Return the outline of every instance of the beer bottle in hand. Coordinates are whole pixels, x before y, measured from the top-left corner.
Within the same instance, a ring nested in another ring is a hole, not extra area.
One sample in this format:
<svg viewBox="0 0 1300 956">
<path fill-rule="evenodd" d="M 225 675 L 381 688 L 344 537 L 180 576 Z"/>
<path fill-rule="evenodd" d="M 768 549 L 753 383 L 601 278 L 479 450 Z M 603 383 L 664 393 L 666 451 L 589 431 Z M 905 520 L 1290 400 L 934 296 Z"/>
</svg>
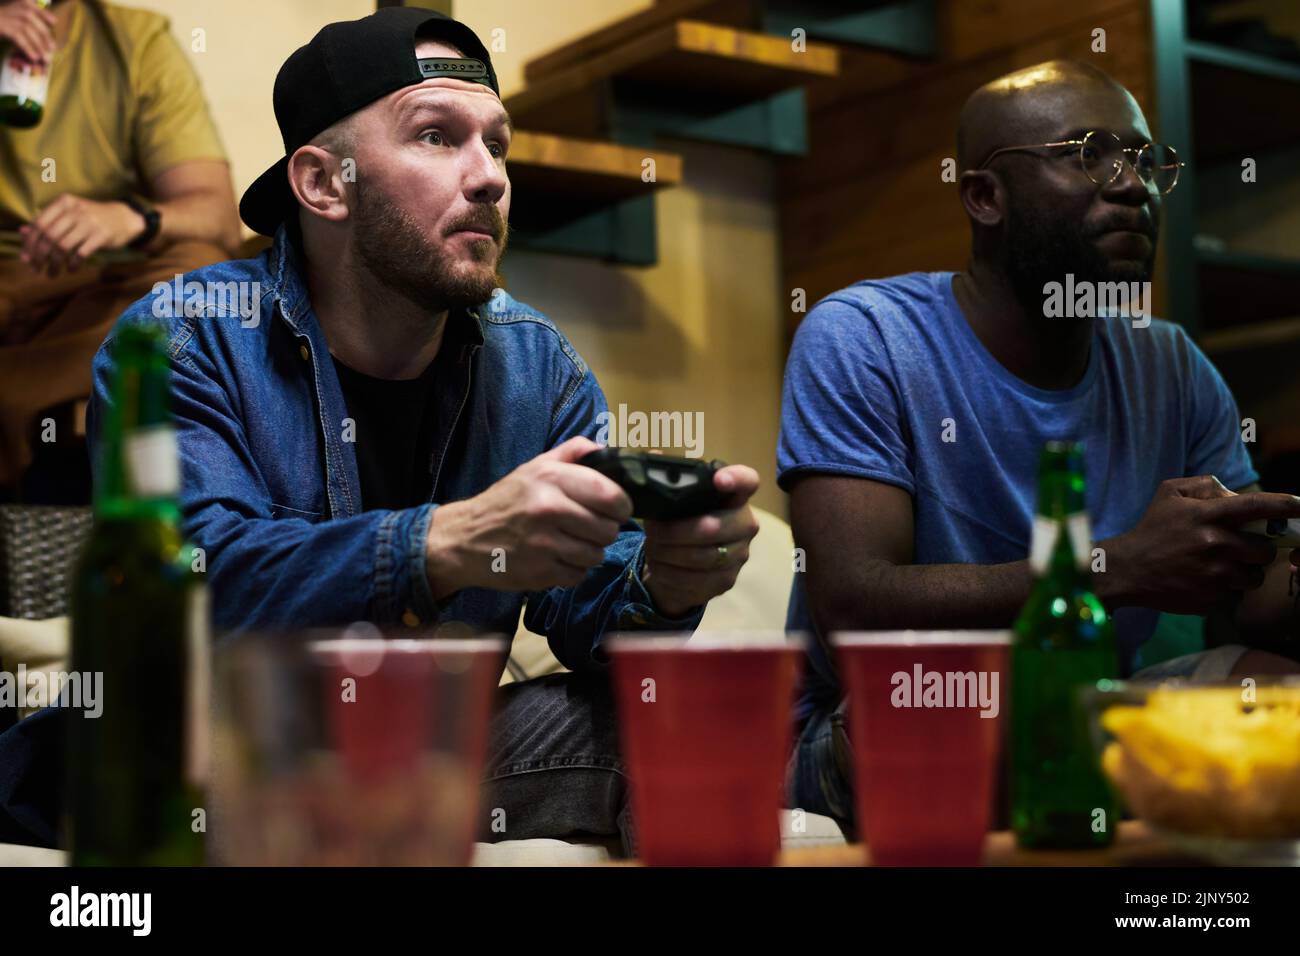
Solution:
<svg viewBox="0 0 1300 956">
<path fill-rule="evenodd" d="M 16 44 L 0 40 L 0 123 L 16 128 L 29 128 L 38 125 L 42 118 L 48 93 L 49 77 L 49 66 L 29 61 Z M 50 7 L 52 0 L 36 0 L 44 10 Z"/>
</svg>

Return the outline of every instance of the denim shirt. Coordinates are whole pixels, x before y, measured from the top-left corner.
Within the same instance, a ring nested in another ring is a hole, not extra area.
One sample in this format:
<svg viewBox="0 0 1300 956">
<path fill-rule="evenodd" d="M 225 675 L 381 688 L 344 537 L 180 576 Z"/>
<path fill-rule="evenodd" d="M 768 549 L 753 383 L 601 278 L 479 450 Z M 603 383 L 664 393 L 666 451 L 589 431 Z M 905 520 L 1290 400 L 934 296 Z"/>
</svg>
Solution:
<svg viewBox="0 0 1300 956">
<path fill-rule="evenodd" d="M 220 631 L 337 626 L 364 619 L 385 629 L 437 625 L 441 633 L 514 633 L 525 603 L 525 627 L 546 637 L 555 656 L 570 670 L 591 669 L 607 660 L 598 645 L 610 630 L 694 630 L 703 610 L 677 620 L 660 616 L 641 581 L 644 535 L 638 524 L 627 522 L 598 565 L 577 586 L 527 593 L 470 588 L 435 602 L 426 574 L 425 541 L 433 512 L 440 504 L 474 496 L 521 464 L 579 434 L 594 438 L 607 402 L 594 376 L 564 336 L 546 317 L 498 289 L 484 306 L 450 315 L 433 388 L 443 430 L 435 443 L 431 502 L 400 510 L 363 510 L 354 443 L 346 439 L 346 406 L 324 334 L 309 302 L 299 252 L 281 228 L 271 248 L 257 258 L 215 264 L 157 286 L 125 311 L 95 356 L 87 429 L 92 460 L 97 466 L 98 424 L 109 396 L 115 333 L 125 322 L 161 321 L 170 338 L 172 398 L 182 478 L 180 497 L 184 531 L 193 547 L 203 548 L 215 627 Z"/>
</svg>

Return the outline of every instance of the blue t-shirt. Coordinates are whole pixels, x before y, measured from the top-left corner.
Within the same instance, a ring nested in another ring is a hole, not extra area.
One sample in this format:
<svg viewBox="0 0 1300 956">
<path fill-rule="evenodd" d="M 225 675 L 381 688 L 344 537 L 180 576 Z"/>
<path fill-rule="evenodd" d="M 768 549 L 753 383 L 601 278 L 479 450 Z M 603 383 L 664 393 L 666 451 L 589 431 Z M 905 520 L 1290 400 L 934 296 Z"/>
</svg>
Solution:
<svg viewBox="0 0 1300 956">
<path fill-rule="evenodd" d="M 1212 473 L 1233 490 L 1258 480 L 1244 445 L 1235 401 L 1217 371 L 1179 325 L 1159 320 L 1142 329 L 1123 318 L 1097 319 L 1087 368 L 1079 384 L 1061 391 L 1033 387 L 1012 374 L 989 353 L 966 321 L 952 293 L 953 273 L 912 273 L 853 285 L 818 302 L 797 330 L 785 373 L 777 481 L 784 490 L 803 472 L 855 476 L 896 485 L 911 493 L 914 511 L 914 562 L 998 564 L 1028 556 L 1040 451 L 1048 440 L 1084 441 L 1086 496 L 1095 541 L 1126 532 L 1137 524 L 1164 479 Z M 1153 633 L 1159 612 L 1127 607 L 1114 615 L 1123 673 L 1141 667 L 1139 648 Z M 835 675 L 819 645 L 811 641 L 799 719 L 818 706 L 834 706 L 840 695 Z M 795 575 L 786 628 L 814 631 L 800 574 Z"/>
</svg>

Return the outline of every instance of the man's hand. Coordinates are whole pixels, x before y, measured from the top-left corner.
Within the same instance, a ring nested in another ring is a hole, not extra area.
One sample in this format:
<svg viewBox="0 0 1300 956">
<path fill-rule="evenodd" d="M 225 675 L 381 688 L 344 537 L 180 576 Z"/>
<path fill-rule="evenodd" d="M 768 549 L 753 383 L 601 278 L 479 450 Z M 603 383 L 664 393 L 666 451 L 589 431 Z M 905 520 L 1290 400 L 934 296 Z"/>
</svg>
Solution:
<svg viewBox="0 0 1300 956">
<path fill-rule="evenodd" d="M 144 230 L 144 223 L 140 215 L 124 203 L 115 201 L 100 202 L 65 193 L 53 201 L 30 223 L 18 228 L 23 240 L 21 259 L 37 272 L 45 271 L 52 279 L 65 269 L 75 271 L 88 257 L 101 250 L 123 248 Z"/>
<path fill-rule="evenodd" d="M 646 521 L 645 561 L 642 579 L 660 614 L 672 618 L 681 617 L 732 587 L 749 554 L 749 543 L 758 531 L 757 521 L 747 502 L 759 486 L 759 477 L 755 469 L 742 465 L 731 465 L 719 470 L 714 476 L 715 487 L 727 496 L 725 509 L 702 516 L 670 522 Z"/>
<path fill-rule="evenodd" d="M 1106 551 L 1106 572 L 1093 577 L 1099 596 L 1110 606 L 1140 605 L 1174 613 L 1205 614 L 1215 610 L 1234 593 L 1258 588 L 1264 579 L 1266 568 L 1276 557 L 1276 547 L 1265 538 L 1238 530 L 1246 523 L 1255 519 L 1300 517 L 1300 498 L 1291 495 L 1259 492 L 1235 494 L 1210 475 L 1163 481 L 1142 519 L 1132 531 L 1098 544 Z"/>
<path fill-rule="evenodd" d="M 601 446 L 584 437 L 575 437 L 524 464 L 473 498 L 440 506 L 434 511 L 426 543 L 426 568 L 434 596 L 439 599 L 467 587 L 528 591 L 579 584 L 590 569 L 603 563 L 606 547 L 618 537 L 620 525 L 631 516 L 631 500 L 613 480 L 575 461 Z"/>
<path fill-rule="evenodd" d="M 33 0 L 3 0 L 0 4 L 0 40 L 8 40 L 14 43 L 22 54 L 29 60 L 37 64 L 46 65 L 51 61 L 56 48 L 55 31 L 57 20 L 53 12 L 42 8 Z"/>
</svg>

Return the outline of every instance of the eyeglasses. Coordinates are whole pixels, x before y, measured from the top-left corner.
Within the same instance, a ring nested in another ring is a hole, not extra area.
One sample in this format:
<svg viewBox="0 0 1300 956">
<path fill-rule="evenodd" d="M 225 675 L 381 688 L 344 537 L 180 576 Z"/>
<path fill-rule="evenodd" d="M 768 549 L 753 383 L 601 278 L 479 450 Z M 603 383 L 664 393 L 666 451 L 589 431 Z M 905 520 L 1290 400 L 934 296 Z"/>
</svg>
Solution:
<svg viewBox="0 0 1300 956">
<path fill-rule="evenodd" d="M 1003 147 L 990 154 L 977 169 L 985 169 L 993 159 L 1003 153 L 1038 149 L 1077 146 L 1082 168 L 1093 183 L 1104 187 L 1115 181 L 1121 174 L 1124 162 L 1128 161 L 1142 182 L 1162 195 L 1170 193 L 1177 184 L 1180 169 L 1186 164 L 1179 161 L 1175 150 L 1167 145 L 1148 143 L 1139 148 L 1126 148 L 1114 132 L 1094 130 L 1087 133 L 1082 139 L 1032 145 Z"/>
</svg>

